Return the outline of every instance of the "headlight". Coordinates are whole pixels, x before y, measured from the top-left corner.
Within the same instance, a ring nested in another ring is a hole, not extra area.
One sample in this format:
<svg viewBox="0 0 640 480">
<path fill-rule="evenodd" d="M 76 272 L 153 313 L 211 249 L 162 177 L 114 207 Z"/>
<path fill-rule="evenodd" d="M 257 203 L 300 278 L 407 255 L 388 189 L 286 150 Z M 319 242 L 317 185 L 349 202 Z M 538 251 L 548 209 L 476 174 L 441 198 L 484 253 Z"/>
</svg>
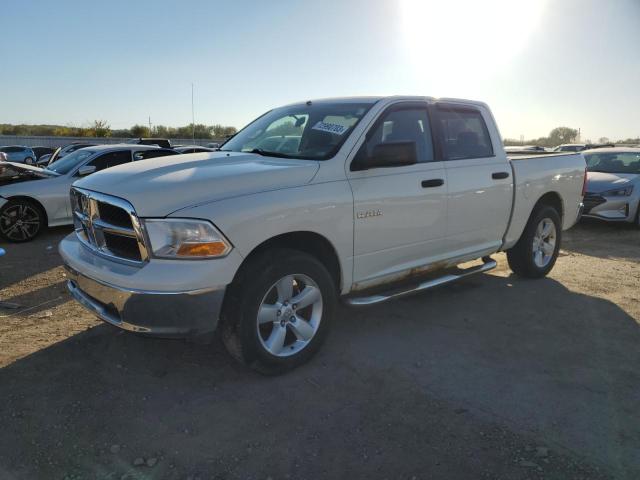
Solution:
<svg viewBox="0 0 640 480">
<path fill-rule="evenodd" d="M 607 191 L 602 193 L 603 196 L 608 197 L 626 196 L 630 196 L 632 194 L 633 190 L 633 186 L 628 186 L 628 187 L 617 189 Z"/>
<path fill-rule="evenodd" d="M 153 254 L 155 257 L 185 259 L 223 257 L 231 251 L 232 246 L 216 228 L 209 221 L 190 219 L 170 219 L 149 219 L 143 220 Z"/>
</svg>

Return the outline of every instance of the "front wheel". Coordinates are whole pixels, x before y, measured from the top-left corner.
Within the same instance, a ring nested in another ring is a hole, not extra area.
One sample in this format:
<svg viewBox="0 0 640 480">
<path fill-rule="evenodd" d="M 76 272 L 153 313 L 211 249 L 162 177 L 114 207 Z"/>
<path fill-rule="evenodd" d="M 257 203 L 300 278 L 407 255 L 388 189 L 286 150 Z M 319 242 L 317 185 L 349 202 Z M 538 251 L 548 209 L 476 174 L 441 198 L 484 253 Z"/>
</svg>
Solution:
<svg viewBox="0 0 640 480">
<path fill-rule="evenodd" d="M 518 275 L 529 278 L 538 278 L 546 276 L 554 266 L 559 252 L 562 234 L 560 217 L 555 208 L 548 206 L 541 206 L 534 211 L 529 220 L 521 237 L 514 247 L 507 251 L 507 260 L 512 271 Z"/>
<path fill-rule="evenodd" d="M 25 159 L 25 164 L 32 165 L 34 164 L 34 161 L 32 157 L 28 157 L 26 158 Z"/>
<path fill-rule="evenodd" d="M 45 227 L 45 218 L 44 214 L 39 206 L 27 200 L 10 200 L 0 211 L 0 237 L 6 240 L 17 243 L 30 241 L 36 237 Z"/>
<path fill-rule="evenodd" d="M 228 351 L 237 359 L 263 374 L 279 374 L 305 363 L 317 352 L 328 332 L 336 303 L 336 289 L 333 279 L 325 267 L 314 257 L 296 250 L 276 249 L 268 251 L 249 261 L 229 288 L 223 311 L 222 326 L 222 337 Z"/>
</svg>

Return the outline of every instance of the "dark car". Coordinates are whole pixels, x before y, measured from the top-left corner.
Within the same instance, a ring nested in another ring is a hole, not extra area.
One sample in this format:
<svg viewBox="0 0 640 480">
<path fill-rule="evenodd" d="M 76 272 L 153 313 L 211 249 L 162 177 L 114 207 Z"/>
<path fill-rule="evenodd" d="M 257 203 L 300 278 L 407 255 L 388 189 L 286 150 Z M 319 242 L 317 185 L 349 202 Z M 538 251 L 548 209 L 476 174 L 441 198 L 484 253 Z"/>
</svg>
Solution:
<svg viewBox="0 0 640 480">
<path fill-rule="evenodd" d="M 41 146 L 34 146 L 36 147 L 31 147 L 36 156 L 36 160 L 39 160 L 43 155 L 48 154 L 52 154 L 55 150 L 54 148 Z"/>
<path fill-rule="evenodd" d="M 156 145 L 162 148 L 171 148 L 171 144 L 168 139 L 156 138 L 135 138 L 126 142 L 129 144 L 152 145 Z"/>
<path fill-rule="evenodd" d="M 58 158 L 61 158 L 79 149 L 83 148 L 96 146 L 96 143 L 76 142 L 72 143 L 62 147 L 58 155 Z"/>
</svg>

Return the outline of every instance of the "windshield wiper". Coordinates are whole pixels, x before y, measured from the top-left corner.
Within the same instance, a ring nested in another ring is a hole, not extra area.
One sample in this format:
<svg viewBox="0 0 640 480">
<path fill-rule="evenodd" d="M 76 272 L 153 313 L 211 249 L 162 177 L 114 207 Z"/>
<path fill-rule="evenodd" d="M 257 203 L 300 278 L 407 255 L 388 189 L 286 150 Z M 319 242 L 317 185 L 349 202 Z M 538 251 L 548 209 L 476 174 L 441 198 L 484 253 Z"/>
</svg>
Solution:
<svg viewBox="0 0 640 480">
<path fill-rule="evenodd" d="M 299 157 L 282 153 L 269 151 L 258 148 L 255 148 L 248 152 L 249 153 L 253 153 L 258 154 L 263 156 L 267 156 L 279 158 L 299 158 Z"/>
</svg>

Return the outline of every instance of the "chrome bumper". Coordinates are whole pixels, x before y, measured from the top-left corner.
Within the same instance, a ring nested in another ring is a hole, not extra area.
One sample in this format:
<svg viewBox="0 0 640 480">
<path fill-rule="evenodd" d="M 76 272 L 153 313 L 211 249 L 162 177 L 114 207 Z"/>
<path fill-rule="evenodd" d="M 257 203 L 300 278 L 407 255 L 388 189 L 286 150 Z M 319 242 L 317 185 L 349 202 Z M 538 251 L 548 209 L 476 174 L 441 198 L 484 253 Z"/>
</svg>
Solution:
<svg viewBox="0 0 640 480">
<path fill-rule="evenodd" d="M 67 283 L 68 290 L 74 299 L 105 322 L 125 330 L 163 337 L 190 337 L 210 333 L 216 329 L 224 296 L 225 289 L 209 290 L 176 293 L 127 290 L 88 278 L 65 264 L 69 279 Z"/>
</svg>

